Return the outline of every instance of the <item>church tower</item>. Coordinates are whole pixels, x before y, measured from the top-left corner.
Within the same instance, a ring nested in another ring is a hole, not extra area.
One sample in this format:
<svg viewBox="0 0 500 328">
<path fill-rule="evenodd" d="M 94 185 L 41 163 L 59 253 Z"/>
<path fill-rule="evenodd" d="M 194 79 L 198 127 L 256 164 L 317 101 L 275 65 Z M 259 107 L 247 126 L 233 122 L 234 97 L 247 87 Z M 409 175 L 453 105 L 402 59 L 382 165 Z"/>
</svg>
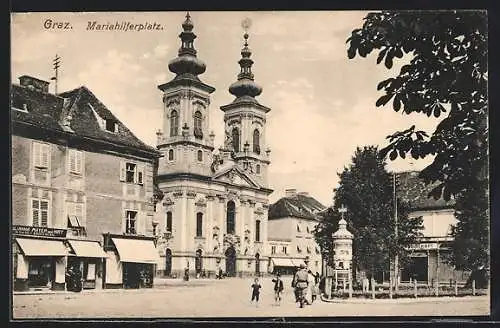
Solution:
<svg viewBox="0 0 500 328">
<path fill-rule="evenodd" d="M 248 41 L 249 35 L 246 31 L 244 35 L 244 46 L 241 52 L 242 57 L 238 62 L 241 68 L 236 81 L 229 88 L 229 92 L 236 97 L 232 103 L 220 107 L 224 113 L 225 131 L 226 139 L 224 147 L 232 153 L 232 156 L 237 165 L 265 188 L 268 184 L 268 166 L 270 163 L 270 150 L 266 146 L 266 115 L 271 109 L 260 104 L 255 98 L 262 93 L 262 87 L 255 82 L 251 68 L 254 62 L 250 57 L 252 53 L 248 45 Z M 243 27 L 247 30 L 250 26 L 250 21 L 248 20 L 243 22 Z"/>
<path fill-rule="evenodd" d="M 214 147 L 214 134 L 209 132 L 209 115 L 210 94 L 216 89 L 202 82 L 198 76 L 205 72 L 206 64 L 198 58 L 193 44 L 196 36 L 193 32 L 193 23 L 188 12 L 182 26 L 183 30 L 179 35 L 181 46 L 178 52 L 178 57 L 170 61 L 168 67 L 170 71 L 176 74 L 175 78 L 157 87 L 163 92 L 163 131 L 157 131 L 157 147 L 163 156 L 159 161 L 158 174 L 193 173 L 207 176 L 211 174 L 210 167 L 212 163 L 212 154 Z"/>
</svg>

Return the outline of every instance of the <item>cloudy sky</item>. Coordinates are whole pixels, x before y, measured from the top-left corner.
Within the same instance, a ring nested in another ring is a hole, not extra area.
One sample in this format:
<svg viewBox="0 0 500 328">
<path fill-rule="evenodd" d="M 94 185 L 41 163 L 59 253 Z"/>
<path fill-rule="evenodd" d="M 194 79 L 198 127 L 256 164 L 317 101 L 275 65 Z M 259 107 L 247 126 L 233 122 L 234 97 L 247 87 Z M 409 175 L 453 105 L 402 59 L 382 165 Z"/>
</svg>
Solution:
<svg viewBox="0 0 500 328">
<path fill-rule="evenodd" d="M 309 12 L 192 12 L 198 57 L 206 63 L 207 69 L 200 79 L 216 88 L 211 100 L 211 127 L 216 134 L 216 142 L 219 146 L 223 140 L 223 114 L 219 107 L 233 101 L 227 89 L 239 72 L 238 63 L 243 37 L 242 20 L 248 17 L 252 21 L 249 43 L 253 52 L 255 80 L 264 88 L 258 99 L 260 103 L 273 109 L 268 115 L 267 136 L 272 162 L 269 170 L 270 186 L 275 190 L 270 199 L 272 203 L 283 196 L 286 187 L 308 192 L 326 205 L 332 204 L 332 190 L 338 182 L 338 173 L 348 164 L 357 146 L 370 145 L 387 145 L 386 136 L 415 124 L 418 128 L 431 132 L 439 121 L 420 114 L 403 115 L 395 112 L 389 107 L 376 108 L 375 103 L 381 93 L 376 90 L 377 83 L 387 77 L 396 75 L 402 62 L 389 71 L 383 65 L 376 65 L 376 55 L 348 60 L 346 52 L 346 40 L 353 29 L 360 27 L 367 12 L 355 11 Z M 18 83 L 17 77 L 26 74 L 48 80 L 53 74 L 51 63 L 56 53 L 63 58 L 60 71 L 59 92 L 85 85 L 123 122 L 144 142 L 155 146 L 155 132 L 160 128 L 163 117 L 161 95 L 156 86 L 175 77 L 168 69 L 168 61 L 176 57 L 180 42 L 178 37 L 185 14 L 181 12 L 149 13 L 41 13 L 13 14 L 11 33 L 12 83 Z M 162 24 L 163 31 L 86 31 L 89 20 L 101 23 L 128 21 L 137 24 L 148 22 Z M 388 170 L 422 169 L 430 160 L 408 161 L 399 159 L 388 163 Z M 48 19 L 59 22 L 69 22 L 73 28 L 68 30 L 46 29 L 43 23 Z"/>
</svg>

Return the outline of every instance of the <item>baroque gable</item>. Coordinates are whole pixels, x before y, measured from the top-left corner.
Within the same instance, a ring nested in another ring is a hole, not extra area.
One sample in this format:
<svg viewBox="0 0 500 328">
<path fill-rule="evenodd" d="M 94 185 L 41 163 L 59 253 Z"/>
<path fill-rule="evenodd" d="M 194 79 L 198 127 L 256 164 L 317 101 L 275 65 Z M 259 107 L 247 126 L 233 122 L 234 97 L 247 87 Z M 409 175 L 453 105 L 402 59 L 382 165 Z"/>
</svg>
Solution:
<svg viewBox="0 0 500 328">
<path fill-rule="evenodd" d="M 235 166 L 230 169 L 224 172 L 220 172 L 213 177 L 213 180 L 228 183 L 235 186 L 241 186 L 245 187 L 258 188 L 260 187 L 256 182 Z"/>
</svg>

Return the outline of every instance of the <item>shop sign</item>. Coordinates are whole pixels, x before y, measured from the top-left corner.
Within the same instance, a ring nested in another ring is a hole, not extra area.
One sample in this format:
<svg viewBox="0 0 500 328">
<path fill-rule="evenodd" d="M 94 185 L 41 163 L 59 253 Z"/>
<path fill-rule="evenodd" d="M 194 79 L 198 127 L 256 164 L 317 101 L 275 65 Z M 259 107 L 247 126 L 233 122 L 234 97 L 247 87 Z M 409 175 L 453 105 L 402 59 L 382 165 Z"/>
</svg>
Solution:
<svg viewBox="0 0 500 328">
<path fill-rule="evenodd" d="M 51 237 L 55 237 L 66 238 L 67 229 L 61 229 L 42 227 L 29 226 L 13 225 L 12 227 L 12 231 L 14 235 L 27 235 L 32 236 Z"/>
<path fill-rule="evenodd" d="M 439 244 L 437 243 L 419 243 L 421 244 L 416 244 L 411 246 L 410 249 L 426 249 L 424 250 L 433 249 L 437 249 L 439 248 Z"/>
</svg>

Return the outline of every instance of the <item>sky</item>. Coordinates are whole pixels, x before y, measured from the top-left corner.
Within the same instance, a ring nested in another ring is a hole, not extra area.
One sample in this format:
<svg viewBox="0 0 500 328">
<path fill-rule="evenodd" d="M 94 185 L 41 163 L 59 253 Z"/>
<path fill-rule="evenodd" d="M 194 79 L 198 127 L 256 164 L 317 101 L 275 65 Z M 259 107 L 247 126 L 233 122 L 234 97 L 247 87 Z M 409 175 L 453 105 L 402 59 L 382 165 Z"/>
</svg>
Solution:
<svg viewBox="0 0 500 328">
<path fill-rule="evenodd" d="M 199 58 L 206 63 L 207 71 L 199 77 L 203 82 L 217 88 L 211 97 L 210 112 L 210 125 L 216 136 L 216 145 L 222 145 L 224 129 L 223 116 L 220 106 L 230 103 L 234 98 L 228 91 L 229 85 L 235 81 L 240 69 L 238 63 L 243 42 L 242 21 L 248 17 L 251 21 L 249 44 L 254 62 L 252 69 L 257 83 L 264 88 L 257 101 L 272 109 L 267 118 L 267 145 L 271 150 L 271 164 L 269 168 L 269 185 L 274 191 L 269 198 L 273 203 L 285 195 L 285 189 L 292 188 L 306 192 L 327 206 L 333 203 L 333 190 L 338 184 L 338 174 L 349 164 L 357 146 L 377 145 L 381 148 L 388 144 L 386 136 L 414 125 L 419 129 L 432 133 L 439 121 L 417 113 L 408 115 L 395 112 L 389 104 L 384 107 L 375 107 L 375 102 L 383 93 L 375 88 L 379 81 L 397 74 L 408 57 L 401 58 L 390 70 L 376 63 L 376 53 L 363 58 L 348 59 L 346 41 L 353 29 L 361 27 L 367 12 L 349 11 L 261 12 L 191 12 L 196 38 L 194 43 Z M 162 127 L 163 114 L 161 91 L 157 89 L 157 85 L 170 81 L 175 75 L 168 70 L 168 62 L 175 57 L 180 46 L 179 35 L 185 12 L 134 12 L 102 13 L 21 13 L 11 14 L 11 75 L 13 83 L 18 83 L 18 77 L 25 74 L 47 80 L 54 75 L 51 62 L 56 54 L 62 57 L 57 91 L 61 92 L 85 85 L 140 139 L 151 146 L 156 146 L 156 131 Z M 95 20 L 99 24 L 128 21 L 134 24 L 158 23 L 163 29 L 136 31 L 88 31 L 87 25 Z M 387 169 L 391 171 L 421 170 L 433 159 L 413 160 L 407 159 L 388 160 Z M 49 29 L 48 19 L 54 22 L 68 22 L 71 29 Z"/>
</svg>

